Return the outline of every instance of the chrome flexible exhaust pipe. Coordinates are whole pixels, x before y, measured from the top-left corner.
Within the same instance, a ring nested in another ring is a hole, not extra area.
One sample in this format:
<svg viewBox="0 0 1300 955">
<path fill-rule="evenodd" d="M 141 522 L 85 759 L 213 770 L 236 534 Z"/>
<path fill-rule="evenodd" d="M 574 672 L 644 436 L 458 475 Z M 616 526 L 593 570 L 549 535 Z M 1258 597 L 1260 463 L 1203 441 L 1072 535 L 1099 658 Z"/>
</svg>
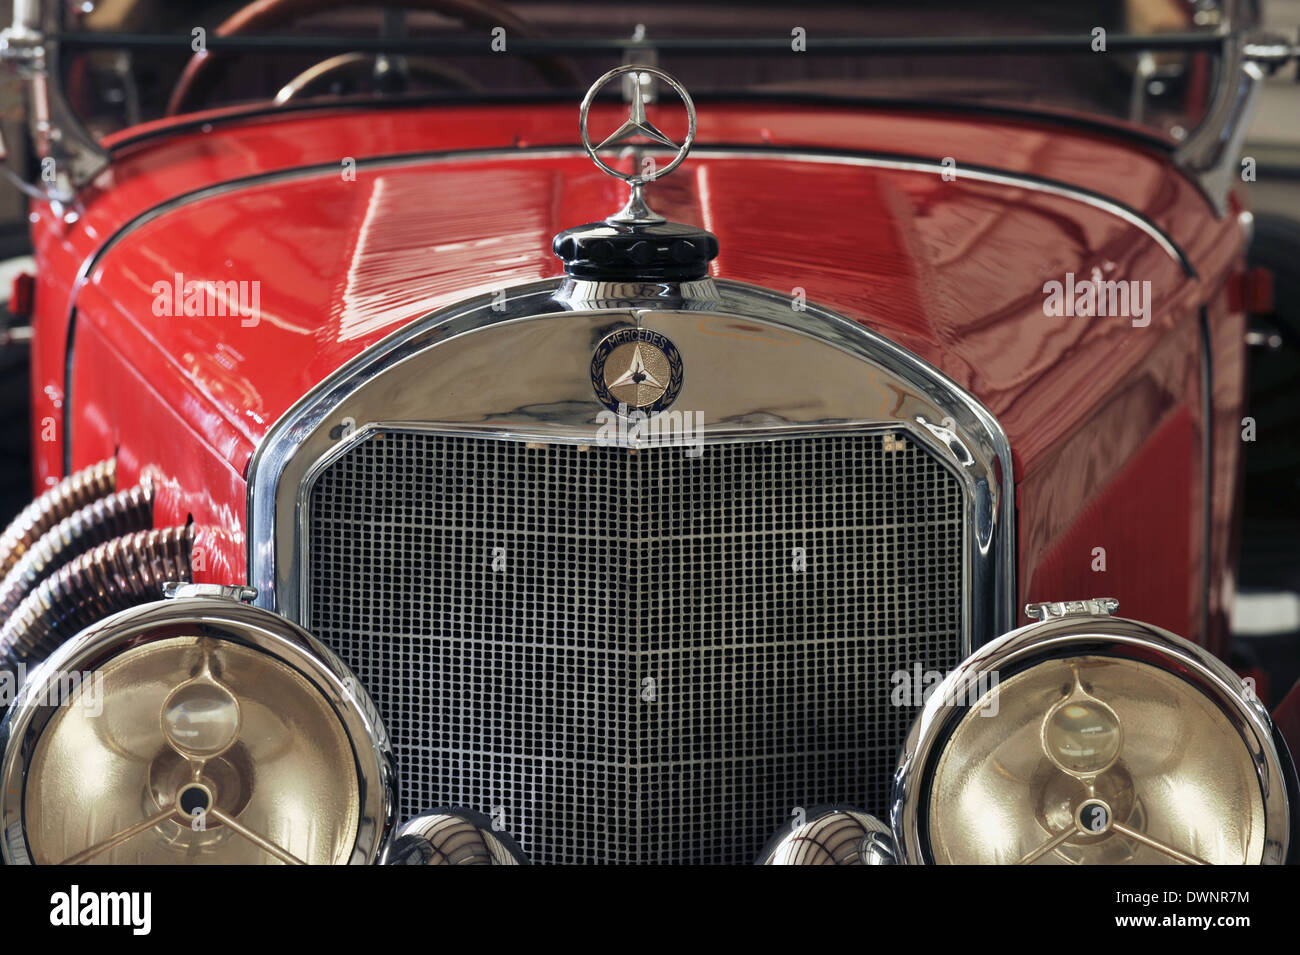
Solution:
<svg viewBox="0 0 1300 955">
<path fill-rule="evenodd" d="M 6 576 L 40 539 L 47 532 L 61 521 L 87 505 L 114 492 L 116 488 L 115 461 L 110 459 L 73 473 L 38 497 L 13 520 L 0 536 L 0 578 Z"/>
<path fill-rule="evenodd" d="M 170 581 L 192 582 L 191 559 L 194 529 L 189 525 L 138 532 L 110 540 L 81 555 L 44 581 L 26 598 L 0 629 L 0 668 L 16 670 L 19 664 L 28 665 L 41 660 L 82 629 L 113 613 L 161 598 L 164 584 Z"/>
</svg>

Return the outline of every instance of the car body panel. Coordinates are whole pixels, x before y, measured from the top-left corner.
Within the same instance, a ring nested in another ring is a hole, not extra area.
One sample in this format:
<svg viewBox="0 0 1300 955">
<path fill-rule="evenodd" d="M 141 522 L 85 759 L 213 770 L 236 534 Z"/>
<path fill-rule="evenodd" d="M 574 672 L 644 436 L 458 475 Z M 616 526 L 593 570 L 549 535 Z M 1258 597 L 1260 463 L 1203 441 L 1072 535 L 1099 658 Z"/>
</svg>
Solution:
<svg viewBox="0 0 1300 955">
<path fill-rule="evenodd" d="M 702 109 L 696 151 L 681 172 L 647 190 L 652 205 L 669 219 L 702 224 L 721 240 L 714 274 L 806 297 L 859 321 L 911 350 L 976 395 L 1000 420 L 1012 443 L 1017 484 L 1021 602 L 1116 595 L 1124 612 L 1222 649 L 1222 627 L 1201 625 L 1206 582 L 1225 578 L 1241 389 L 1240 316 L 1221 290 L 1241 261 L 1242 239 L 1234 219 L 1216 218 L 1196 188 L 1152 148 L 1097 134 L 1014 120 L 817 107 L 712 104 Z M 622 186 L 598 172 L 573 144 L 573 105 L 312 111 L 183 125 L 172 134 L 119 143 L 115 164 L 91 188 L 73 224 L 37 206 L 35 228 L 41 270 L 33 380 L 35 419 L 60 422 L 55 438 L 37 447 L 38 485 L 64 472 L 64 404 L 71 393 L 69 461 L 73 468 L 118 452 L 124 479 L 147 473 L 173 494 L 160 496 L 158 524 L 192 519 L 206 528 L 211 554 L 195 577 L 222 582 L 244 581 L 243 482 L 250 456 L 275 420 L 316 383 L 379 339 L 442 305 L 560 273 L 549 239 L 563 228 L 602 218 L 622 203 Z M 1152 314 L 1145 328 L 1124 319 L 1045 316 L 1043 282 L 1096 274 L 1151 283 Z M 155 315 L 155 282 L 260 280 L 260 321 Z M 1216 430 L 1212 565 L 1202 565 L 1207 505 L 1202 309 L 1222 369 L 1213 377 Z M 1186 262 L 1092 196 L 1104 194 L 1169 234 Z M 994 169 L 1025 176 L 1023 186 L 962 177 L 963 169 Z M 916 157 L 934 168 L 896 168 L 896 157 Z M 592 122 L 615 121 L 618 106 L 601 106 Z M 1066 197 L 1038 187 L 1061 182 L 1079 193 Z M 1095 569 L 1096 547 L 1106 548 L 1106 570 Z M 952 179 L 940 171 L 945 156 L 954 159 Z"/>
</svg>

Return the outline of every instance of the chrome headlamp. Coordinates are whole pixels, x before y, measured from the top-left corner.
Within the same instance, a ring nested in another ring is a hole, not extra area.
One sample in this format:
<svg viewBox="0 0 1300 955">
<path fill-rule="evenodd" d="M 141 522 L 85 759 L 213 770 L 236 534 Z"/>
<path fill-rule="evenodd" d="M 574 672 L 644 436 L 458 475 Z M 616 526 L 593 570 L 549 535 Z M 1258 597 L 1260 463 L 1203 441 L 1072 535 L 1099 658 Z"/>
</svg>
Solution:
<svg viewBox="0 0 1300 955">
<path fill-rule="evenodd" d="M 4 751 L 0 772 L 1 849 L 5 863 L 370 863 L 376 859 L 391 821 L 393 772 L 389 746 L 372 702 L 346 668 L 310 635 L 275 614 L 225 598 L 185 596 L 124 610 L 77 634 L 31 672 L 0 730 Z"/>
<path fill-rule="evenodd" d="M 1291 813 L 1287 781 L 1294 771 L 1262 705 L 1225 664 L 1192 643 L 1153 626 L 1095 613 L 1073 613 L 1032 624 L 987 644 L 936 687 L 909 734 L 896 778 L 892 823 L 903 862 L 1056 864 L 1281 863 L 1287 854 Z"/>
</svg>

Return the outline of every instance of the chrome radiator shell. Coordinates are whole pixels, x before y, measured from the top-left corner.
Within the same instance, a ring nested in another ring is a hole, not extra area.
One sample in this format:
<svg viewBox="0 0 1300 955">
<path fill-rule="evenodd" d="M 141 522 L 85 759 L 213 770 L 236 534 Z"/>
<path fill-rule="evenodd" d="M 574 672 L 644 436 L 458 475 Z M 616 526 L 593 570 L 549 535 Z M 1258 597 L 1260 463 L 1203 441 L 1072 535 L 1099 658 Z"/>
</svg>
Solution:
<svg viewBox="0 0 1300 955">
<path fill-rule="evenodd" d="M 681 448 L 605 447 L 597 434 L 600 411 L 586 371 L 593 345 L 612 329 L 641 325 L 676 341 L 685 361 L 685 385 L 674 409 L 704 414 L 704 459 L 726 444 L 753 442 L 780 448 L 830 435 L 877 443 L 868 456 L 905 446 L 949 476 L 960 497 L 959 565 L 953 572 L 957 606 L 947 606 L 960 630 L 955 642 L 936 636 L 907 650 L 921 659 L 888 658 L 887 664 L 945 668 L 951 653 L 963 653 L 1014 625 L 1010 452 L 1000 427 L 982 406 L 941 374 L 863 326 L 812 305 L 797 311 L 784 296 L 751 286 L 706 280 L 695 287 L 584 288 L 582 283 L 541 282 L 512 291 L 505 300 L 487 295 L 435 313 L 384 340 L 320 385 L 276 425 L 253 459 L 249 485 L 250 583 L 260 590 L 259 602 L 315 630 L 331 595 L 313 592 L 313 490 L 364 443 L 399 435 L 448 436 L 459 442 L 499 443 L 529 450 L 589 447 L 597 455 L 683 454 Z M 734 861 L 758 850 L 772 826 L 750 847 L 760 823 L 737 822 L 730 848 L 719 821 L 697 831 L 698 843 L 668 850 L 665 835 L 677 834 L 690 785 L 676 787 L 678 805 L 628 803 L 579 849 L 515 828 L 542 818 L 509 808 L 558 796 L 566 785 L 588 790 L 603 786 L 599 773 L 589 766 L 531 774 L 526 784 L 498 785 L 502 806 L 472 805 L 478 811 L 504 810 L 504 824 L 543 861 Z M 426 756 L 406 755 L 421 799 L 462 792 L 491 803 L 491 787 L 430 789 L 434 775 L 490 773 L 490 761 L 440 765 L 422 777 Z M 674 679 L 689 681 L 707 665 L 708 653 L 687 634 L 675 637 L 682 661 Z M 378 698 L 385 694 L 366 677 L 367 663 L 384 657 L 372 648 L 340 651 Z M 489 724 L 500 701 L 473 692 L 456 704 Z M 881 708 L 881 658 L 873 664 L 871 699 L 859 694 L 854 705 Z M 783 736 L 777 713 L 798 721 L 797 705 L 768 714 L 773 741 Z M 771 793 L 762 806 L 733 805 L 737 817 L 777 811 Z M 640 745 L 650 731 L 638 728 L 604 755 Z M 592 629 L 560 620 L 555 630 L 585 639 Z M 426 682 L 430 696 L 450 693 L 414 671 L 406 679 Z M 872 807 L 888 793 L 870 792 L 853 801 Z M 684 572 L 700 554 L 679 548 Z M 911 586 L 943 589 L 921 573 Z M 846 587 L 843 597 L 857 609 L 863 598 Z M 862 641 L 888 641 L 888 633 L 864 633 Z M 551 813 L 551 832 L 562 831 L 562 814 Z M 868 788 L 864 774 L 841 791 Z M 373 594 L 378 607 L 395 599 L 389 592 Z M 385 712 L 390 727 L 402 724 L 400 715 Z M 683 742 L 683 763 L 698 756 Z M 358 611 L 355 590 L 343 602 Z M 408 571 L 404 586 L 421 586 Z M 317 634 L 330 643 L 328 622 Z M 815 675 L 803 692 L 818 692 Z M 799 787 L 778 790 L 794 799 Z M 870 745 L 898 746 L 901 738 Z M 390 636 L 406 640 L 399 625 Z"/>
</svg>

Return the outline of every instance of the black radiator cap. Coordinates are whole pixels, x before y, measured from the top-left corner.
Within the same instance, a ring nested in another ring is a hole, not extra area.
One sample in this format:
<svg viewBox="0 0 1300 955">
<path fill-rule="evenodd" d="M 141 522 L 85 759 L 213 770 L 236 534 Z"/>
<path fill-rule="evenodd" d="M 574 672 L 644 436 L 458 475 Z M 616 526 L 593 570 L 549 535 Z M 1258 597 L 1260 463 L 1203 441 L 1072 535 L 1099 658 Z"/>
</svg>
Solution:
<svg viewBox="0 0 1300 955">
<path fill-rule="evenodd" d="M 553 242 L 553 251 L 563 261 L 566 274 L 582 279 L 617 281 L 687 281 L 702 278 L 708 274 L 709 264 L 718 255 L 719 245 L 715 235 L 699 227 L 673 222 L 635 223 L 606 220 L 572 228 L 556 235 Z"/>
</svg>

